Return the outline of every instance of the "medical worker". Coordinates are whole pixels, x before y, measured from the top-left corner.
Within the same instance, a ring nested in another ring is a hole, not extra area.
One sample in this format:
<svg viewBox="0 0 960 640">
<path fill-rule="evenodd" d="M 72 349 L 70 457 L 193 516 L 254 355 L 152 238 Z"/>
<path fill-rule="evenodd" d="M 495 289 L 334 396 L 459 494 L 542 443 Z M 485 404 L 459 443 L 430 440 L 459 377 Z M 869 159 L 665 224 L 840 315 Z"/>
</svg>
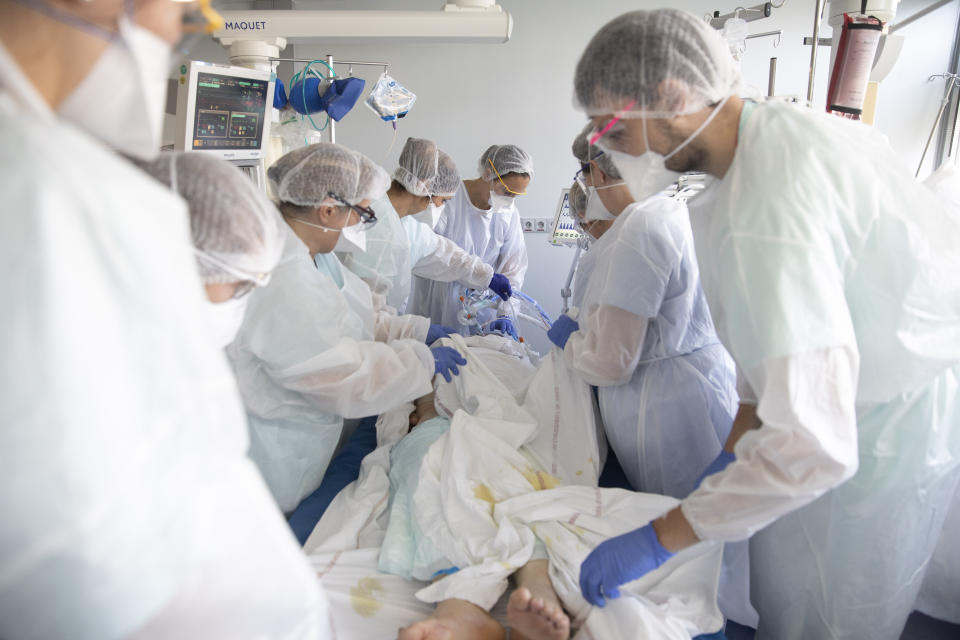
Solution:
<svg viewBox="0 0 960 640">
<path fill-rule="evenodd" d="M 608 154 L 594 157 L 582 177 L 587 197 L 585 216 L 589 218 L 594 208 L 602 211 L 598 217 L 615 219 L 609 230 L 591 246 L 591 272 L 581 304 L 579 317 L 560 316 L 547 335 L 563 352 L 566 360 L 589 384 L 599 386 L 598 398 L 608 439 L 634 490 L 682 498 L 690 493 L 700 472 L 717 456 L 730 431 L 736 406 L 734 364 L 718 340 L 701 286 L 685 204 L 677 200 L 657 194 L 635 203 Z"/>
<path fill-rule="evenodd" d="M 462 288 L 483 289 L 489 287 L 506 300 L 511 292 L 508 277 L 496 273 L 480 258 L 467 253 L 452 241 L 432 231 L 432 217 L 439 217 L 447 201 L 452 198 L 460 184 L 459 173 L 450 157 L 438 149 L 434 142 L 423 139 L 409 138 L 400 154 L 399 162 L 386 195 L 370 204 L 378 219 L 378 225 L 367 231 L 366 251 L 342 254 L 342 264 L 363 279 L 370 287 L 376 298 L 385 296 L 386 304 L 404 314 L 410 292 L 412 274 L 443 282 L 458 282 Z M 442 326 L 429 324 L 429 319 L 422 318 L 420 331 L 436 340 L 448 334 Z M 418 214 L 430 215 L 430 223 L 426 224 L 418 219 Z"/>
<path fill-rule="evenodd" d="M 0 196 L 5 206 L 0 222 L 3 304 L 0 308 L 0 416 L 0 463 L 5 479 L 0 495 L 0 633 L 3 638 L 322 638 L 331 634 L 325 598 L 253 464 L 248 460 L 245 418 L 226 360 L 206 329 L 206 305 L 183 200 L 124 159 L 118 152 L 146 158 L 157 154 L 171 48 L 181 35 L 186 5 L 165 0 L 72 2 L 1 0 L 0 5 Z M 259 260 L 276 250 L 267 237 L 269 245 L 250 259 Z"/>
<path fill-rule="evenodd" d="M 189 212 L 191 233 L 198 270 L 208 302 L 205 306 L 208 325 L 218 346 L 225 347 L 235 338 L 243 319 L 249 294 L 254 287 L 266 284 L 281 255 L 283 244 L 282 220 L 275 207 L 248 177 L 231 164 L 217 157 L 198 153 L 164 153 L 153 161 L 136 163 L 147 173 L 182 197 L 186 202 Z"/>
<path fill-rule="evenodd" d="M 464 361 L 449 347 L 428 348 L 406 317 L 376 313 L 369 287 L 341 264 L 332 251 L 363 247 L 364 229 L 377 219 L 368 204 L 384 194 L 390 177 L 370 160 L 342 146 L 323 142 L 298 149 L 281 158 L 267 171 L 284 220 L 284 253 L 268 285 L 253 292 L 237 339 L 226 349 L 237 375 L 250 422 L 251 452 L 282 510 L 287 513 L 319 485 L 339 441 L 345 418 L 372 416 L 431 392 L 433 374 L 453 375 Z"/>
<path fill-rule="evenodd" d="M 611 231 L 591 245 L 588 268 L 598 276 L 580 285 L 587 292 L 580 302 L 581 316 L 589 305 L 598 304 L 598 312 L 609 303 L 630 326 L 641 321 L 627 312 L 658 310 L 658 315 L 642 322 L 654 326 L 640 338 L 643 354 L 630 382 L 621 386 L 599 386 L 598 398 L 608 439 L 634 489 L 682 498 L 689 494 L 704 467 L 717 456 L 729 434 L 737 404 L 734 364 L 718 340 L 701 286 L 685 204 L 659 194 L 637 204 L 609 156 L 589 142 L 592 124 L 574 140 L 573 153 L 587 161 L 578 181 L 590 193 L 586 209 L 598 224 L 612 224 Z M 719 589 L 719 605 L 725 617 L 748 626 L 756 626 L 757 614 L 749 602 L 749 561 L 745 542 L 726 545 Z M 569 341 L 564 352 L 569 361 L 587 364 L 611 349 L 618 353 L 636 353 L 626 342 L 638 334 L 640 328 L 612 330 L 605 326 L 601 331 L 578 330 L 571 335 L 586 342 Z M 564 317 L 550 333 L 556 336 L 580 326 Z M 617 274 L 628 274 L 637 292 L 614 291 L 624 285 Z M 600 366 L 609 367 L 611 362 L 623 362 L 622 356 L 602 356 Z M 587 369 L 588 382 L 598 374 Z"/>
<path fill-rule="evenodd" d="M 696 16 L 676 10 L 636 11 L 612 20 L 596 34 L 582 56 L 575 75 L 576 99 L 596 125 L 599 139 L 638 200 L 660 191 L 684 171 L 701 170 L 716 178 L 691 216 L 704 285 L 721 337 L 738 365 L 741 407 L 723 455 L 710 465 L 701 485 L 675 509 L 642 528 L 602 543 L 582 564 L 580 580 L 584 596 L 597 605 L 618 594 L 617 587 L 652 570 L 698 540 L 723 541 L 750 538 L 752 600 L 760 615 L 757 638 L 898 638 L 913 605 L 957 481 L 960 429 L 957 401 L 960 350 L 959 220 L 927 187 L 917 183 L 880 133 L 861 124 L 781 102 L 749 103 L 736 97 L 740 74 L 719 34 Z"/>
<path fill-rule="evenodd" d="M 587 196 L 587 187 L 582 175 L 589 174 L 590 168 L 588 134 L 593 128 L 592 123 L 588 123 L 582 132 L 573 140 L 572 153 L 581 165 L 570 188 L 568 196 L 569 207 L 580 228 L 588 237 L 588 248 L 581 253 L 574 277 L 571 301 L 571 307 L 582 308 L 583 300 L 599 251 L 590 251 L 593 247 L 611 227 L 616 218 L 611 215 L 606 215 L 602 219 L 595 217 L 589 220 L 586 218 Z M 598 151 L 594 146 L 594 154 Z"/>
<path fill-rule="evenodd" d="M 521 289 L 527 266 L 527 254 L 515 197 L 524 195 L 533 176 L 532 156 L 515 145 L 493 145 L 482 154 L 478 166 L 479 177 L 460 183 L 455 195 L 446 205 L 435 227 L 437 234 L 450 239 L 468 253 L 479 257 L 496 272 L 506 277 L 512 289 Z M 457 282 L 440 282 L 416 276 L 410 312 L 429 317 L 435 323 L 467 332 L 468 328 L 458 325 L 457 315 L 461 310 L 460 298 L 465 288 Z M 512 301 L 503 301 L 491 316 L 482 320 L 489 330 L 498 331 L 517 337 L 515 325 L 516 311 Z"/>
</svg>

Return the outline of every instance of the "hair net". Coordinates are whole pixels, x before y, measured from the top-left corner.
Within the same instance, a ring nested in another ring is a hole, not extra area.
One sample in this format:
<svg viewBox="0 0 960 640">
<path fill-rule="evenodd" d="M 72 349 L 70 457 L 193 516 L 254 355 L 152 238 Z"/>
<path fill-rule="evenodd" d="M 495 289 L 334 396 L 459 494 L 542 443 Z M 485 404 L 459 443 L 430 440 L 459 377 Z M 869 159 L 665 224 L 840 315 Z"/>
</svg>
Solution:
<svg viewBox="0 0 960 640">
<path fill-rule="evenodd" d="M 167 153 L 148 163 L 138 163 L 147 173 L 183 197 L 188 205 L 192 238 L 202 280 L 206 283 L 234 282 L 248 280 L 259 281 L 275 267 L 280 258 L 283 247 L 282 222 L 276 209 L 263 193 L 239 170 L 228 162 L 212 156 L 196 153 Z"/>
<path fill-rule="evenodd" d="M 581 164 L 586 164 L 592 159 L 600 170 L 609 177 L 618 180 L 622 178 L 621 174 L 614 164 L 610 156 L 604 152 L 599 147 L 589 144 L 589 137 L 593 130 L 593 124 L 589 122 L 575 139 L 572 145 L 572 150 L 573 154 Z"/>
<path fill-rule="evenodd" d="M 453 160 L 449 155 L 442 151 L 438 151 L 437 174 L 431 186 L 431 195 L 447 197 L 455 195 L 458 190 L 461 183 L 461 176 Z"/>
<path fill-rule="evenodd" d="M 631 11 L 610 21 L 594 35 L 578 62 L 574 81 L 576 107 L 590 115 L 604 115 L 618 112 L 627 117 L 669 117 L 696 112 L 737 92 L 740 78 L 739 71 L 722 36 L 704 21 L 689 12 L 673 9 Z"/>
<path fill-rule="evenodd" d="M 568 197 L 569 204 L 571 213 L 577 218 L 582 218 L 585 212 L 587 200 L 587 195 L 582 189 L 578 183 L 574 182 L 571 186 Z"/>
<path fill-rule="evenodd" d="M 293 150 L 280 158 L 267 171 L 275 197 L 282 202 L 308 207 L 339 204 L 327 194 L 332 192 L 351 204 L 356 204 L 365 198 L 358 196 L 361 171 L 360 155 L 345 147 L 330 143 L 317 143 Z"/>
<path fill-rule="evenodd" d="M 358 156 L 360 165 L 356 199 L 351 201 L 351 204 L 365 200 L 375 201 L 383 197 L 390 185 L 390 176 L 384 169 L 360 152 L 353 152 Z"/>
<path fill-rule="evenodd" d="M 497 172 L 502 177 L 510 173 L 527 174 L 533 178 L 533 164 L 532 157 L 525 151 L 516 145 L 493 145 L 484 152 L 480 159 L 478 170 L 481 178 L 486 181 L 495 181 Z"/>
<path fill-rule="evenodd" d="M 429 140 L 410 137 L 406 142 L 400 154 L 398 166 L 393 175 L 393 179 L 402 185 L 409 193 L 419 196 L 431 196 L 431 185 L 437 176 L 438 168 L 438 150 L 436 144 Z"/>
</svg>

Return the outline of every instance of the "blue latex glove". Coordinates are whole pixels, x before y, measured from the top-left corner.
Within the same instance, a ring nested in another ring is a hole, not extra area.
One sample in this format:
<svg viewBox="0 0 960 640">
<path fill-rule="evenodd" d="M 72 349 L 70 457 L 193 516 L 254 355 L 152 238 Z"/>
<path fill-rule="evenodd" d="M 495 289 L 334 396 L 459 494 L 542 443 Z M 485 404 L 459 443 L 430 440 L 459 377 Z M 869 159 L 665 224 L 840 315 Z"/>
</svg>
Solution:
<svg viewBox="0 0 960 640">
<path fill-rule="evenodd" d="M 583 597 L 594 606 L 604 607 L 606 599 L 619 598 L 619 586 L 637 579 L 660 566 L 675 555 L 660 544 L 652 524 L 643 527 L 605 541 L 595 548 L 582 563 L 580 570 L 580 586 Z"/>
<path fill-rule="evenodd" d="M 498 273 L 494 273 L 489 285 L 489 289 L 493 291 L 505 301 L 511 297 L 512 293 L 512 288 L 509 279 L 505 276 Z"/>
<path fill-rule="evenodd" d="M 447 337 L 451 334 L 457 333 L 454 329 L 436 324 L 430 324 L 427 335 L 426 340 L 427 345 L 433 344 L 438 339 Z"/>
<path fill-rule="evenodd" d="M 703 480 L 708 476 L 719 472 L 723 470 L 732 462 L 736 459 L 735 454 L 722 450 L 721 450 L 720 454 L 712 461 L 701 475 L 697 479 L 694 486 L 694 489 L 698 489 Z"/>
<path fill-rule="evenodd" d="M 519 338 L 512 321 L 508 317 L 502 316 L 490 323 L 489 327 L 491 331 L 499 331 L 510 336 L 517 341 Z"/>
<path fill-rule="evenodd" d="M 563 350 L 571 334 L 579 330 L 579 324 L 567 315 L 560 315 L 547 332 L 547 335 L 551 342 Z"/>
<path fill-rule="evenodd" d="M 435 368 L 434 375 L 439 374 L 443 376 L 446 382 L 450 382 L 453 376 L 459 375 L 458 365 L 466 365 L 467 361 L 456 349 L 444 346 L 430 348 L 435 360 Z"/>
</svg>

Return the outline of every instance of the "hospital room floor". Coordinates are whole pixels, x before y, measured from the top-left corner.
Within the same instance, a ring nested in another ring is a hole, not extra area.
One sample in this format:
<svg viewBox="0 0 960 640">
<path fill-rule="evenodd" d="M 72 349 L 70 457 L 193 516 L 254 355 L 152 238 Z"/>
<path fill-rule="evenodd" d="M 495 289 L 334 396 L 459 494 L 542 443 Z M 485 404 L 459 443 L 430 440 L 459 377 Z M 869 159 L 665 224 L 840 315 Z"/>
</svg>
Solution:
<svg viewBox="0 0 960 640">
<path fill-rule="evenodd" d="M 955 640 L 960 637 L 960 626 L 934 619 L 915 611 L 910 618 L 900 640 Z M 729 623 L 725 632 L 726 640 L 753 640 L 754 634 L 752 629 L 733 623 Z"/>
</svg>

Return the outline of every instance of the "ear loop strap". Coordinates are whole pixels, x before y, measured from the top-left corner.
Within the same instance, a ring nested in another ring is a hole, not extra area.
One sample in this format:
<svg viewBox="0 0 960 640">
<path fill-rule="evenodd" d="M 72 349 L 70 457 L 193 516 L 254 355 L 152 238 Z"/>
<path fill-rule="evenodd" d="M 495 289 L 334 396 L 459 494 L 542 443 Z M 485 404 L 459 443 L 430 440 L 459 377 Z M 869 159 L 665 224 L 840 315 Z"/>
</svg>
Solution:
<svg viewBox="0 0 960 640">
<path fill-rule="evenodd" d="M 719 113 L 719 112 L 729 98 L 729 96 L 727 96 L 719 103 L 699 127 L 682 143 L 676 148 L 665 156 L 663 160 L 667 160 L 695 139 L 712 121 Z M 646 120 L 644 120 L 644 133 L 646 137 Z"/>
</svg>

